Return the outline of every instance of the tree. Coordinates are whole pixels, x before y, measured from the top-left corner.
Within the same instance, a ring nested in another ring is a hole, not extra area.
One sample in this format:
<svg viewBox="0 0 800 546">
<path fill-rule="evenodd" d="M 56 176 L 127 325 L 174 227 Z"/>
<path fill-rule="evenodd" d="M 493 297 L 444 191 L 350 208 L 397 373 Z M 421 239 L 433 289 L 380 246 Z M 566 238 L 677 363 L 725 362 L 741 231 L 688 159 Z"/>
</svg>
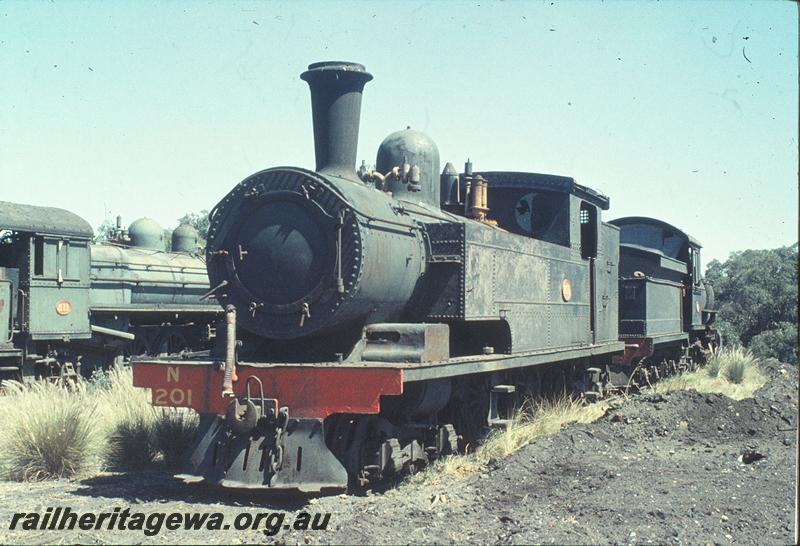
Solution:
<svg viewBox="0 0 800 546">
<path fill-rule="evenodd" d="M 202 240 L 206 240 L 207 238 L 209 226 L 209 211 L 204 209 L 197 213 L 187 213 L 182 217 L 178 219 L 179 224 L 186 223 L 194 227 L 198 232 Z"/>
<path fill-rule="evenodd" d="M 787 322 L 781 322 L 776 327 L 761 333 L 753 337 L 750 343 L 749 347 L 755 356 L 760 357 L 774 357 L 783 362 L 798 365 L 798 325 Z"/>
<path fill-rule="evenodd" d="M 725 263 L 714 260 L 708 266 L 706 278 L 714 287 L 719 317 L 718 327 L 729 343 L 738 341 L 759 351 L 759 356 L 775 356 L 786 361 L 792 353 L 796 363 L 798 314 L 798 244 L 791 246 L 768 250 L 749 250 L 732 253 Z"/>
</svg>

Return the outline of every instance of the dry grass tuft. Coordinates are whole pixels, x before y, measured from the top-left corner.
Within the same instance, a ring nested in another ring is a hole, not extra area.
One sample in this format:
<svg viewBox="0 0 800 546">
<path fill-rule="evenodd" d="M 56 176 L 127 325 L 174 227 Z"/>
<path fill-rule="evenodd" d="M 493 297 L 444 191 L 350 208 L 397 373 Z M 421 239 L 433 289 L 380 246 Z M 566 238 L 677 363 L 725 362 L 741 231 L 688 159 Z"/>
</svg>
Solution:
<svg viewBox="0 0 800 546">
<path fill-rule="evenodd" d="M 523 404 L 521 410 L 517 412 L 512 421 L 511 425 L 504 430 L 497 431 L 491 434 L 480 448 L 476 451 L 475 456 L 479 463 L 485 464 L 493 460 L 504 458 L 526 445 L 536 438 L 558 432 L 564 426 L 571 423 L 587 423 L 595 421 L 606 413 L 608 406 L 607 402 L 601 402 L 593 404 L 586 404 L 581 400 L 567 396 L 557 399 Z"/>
<path fill-rule="evenodd" d="M 105 459 L 106 464 L 110 469 L 119 470 L 141 469 L 154 461 L 157 455 L 154 436 L 156 414 L 150 403 L 150 399 L 148 390 L 132 387 L 132 371 L 128 368 L 113 368 L 108 371 L 104 380 L 97 381 L 98 386 L 94 391 L 101 410 L 99 426 L 107 440 Z"/>
<path fill-rule="evenodd" d="M 5 419 L 0 431 L 0 479 L 37 480 L 72 477 L 104 469 L 125 470 L 140 469 L 153 463 L 161 454 L 167 464 L 176 464 L 183 450 L 191 441 L 197 426 L 197 415 L 187 410 L 158 411 L 151 406 L 149 391 L 132 387 L 132 371 L 126 367 L 97 374 L 89 381 L 68 389 L 45 381 L 25 385 L 11 381 L 4 382 L 4 395 L 0 397 L 0 409 Z"/>
<path fill-rule="evenodd" d="M 156 450 L 153 429 L 153 419 L 142 415 L 134 415 L 126 418 L 118 423 L 108 438 L 108 443 L 106 455 L 106 463 L 110 470 L 140 470 L 153 463 L 158 455 Z"/>
<path fill-rule="evenodd" d="M 740 347 L 723 348 L 711 358 L 705 367 L 696 371 L 669 378 L 656 384 L 651 388 L 652 392 L 668 392 L 678 390 L 694 390 L 704 393 L 719 393 L 736 400 L 752 397 L 757 390 L 766 383 L 766 378 L 760 369 L 757 359 L 748 351 Z"/>
<path fill-rule="evenodd" d="M 605 415 L 609 406 L 608 400 L 587 405 L 580 400 L 566 396 L 558 399 L 525 404 L 517 411 L 511 423 L 506 429 L 493 432 L 475 452 L 461 455 L 452 455 L 436 461 L 424 471 L 411 476 L 403 486 L 438 485 L 444 479 L 461 478 L 479 471 L 492 462 L 504 458 L 518 450 L 537 438 L 555 433 L 570 423 L 590 423 Z"/>
<path fill-rule="evenodd" d="M 715 378 L 719 376 L 720 369 L 722 361 L 717 355 L 713 355 L 709 360 L 704 368 L 706 373 L 710 377 Z"/>
<path fill-rule="evenodd" d="M 104 440 L 97 432 L 95 425 L 97 409 L 84 388 L 80 386 L 70 389 L 48 382 L 42 382 L 27 386 L 17 382 L 5 381 L 4 386 L 5 394 L 2 398 L 3 426 L 0 430 L 0 443 L 3 455 L 0 472 L 4 478 L 13 480 L 34 481 L 73 476 L 98 466 Z"/>
<path fill-rule="evenodd" d="M 459 478 L 481 470 L 493 461 L 504 458 L 539 437 L 555 433 L 569 423 L 587 423 L 595 421 L 607 413 L 609 406 L 608 400 L 592 404 L 585 404 L 571 397 L 564 397 L 559 399 L 525 404 L 517 413 L 507 429 L 492 433 L 474 453 L 447 457 L 436 462 L 424 471 L 409 478 L 406 483 L 410 486 L 425 485 L 437 485 L 444 479 Z M 651 392 L 668 392 L 676 390 L 694 389 L 700 392 L 720 393 L 737 400 L 749 397 L 766 382 L 766 378 L 759 368 L 757 359 L 748 351 L 740 347 L 722 350 L 712 357 L 706 366 L 699 370 L 663 380 L 651 387 Z"/>
<path fill-rule="evenodd" d="M 155 423 L 154 432 L 155 447 L 162 453 L 166 464 L 170 467 L 177 467 L 181 464 L 183 454 L 194 442 L 199 423 L 197 412 L 176 408 L 162 408 Z"/>
<path fill-rule="evenodd" d="M 711 360 L 720 361 L 719 365 L 722 376 L 729 382 L 735 384 L 742 384 L 746 374 L 751 370 L 758 369 L 758 364 L 757 360 L 750 351 L 740 346 L 729 349 L 724 349 L 715 354 Z"/>
</svg>

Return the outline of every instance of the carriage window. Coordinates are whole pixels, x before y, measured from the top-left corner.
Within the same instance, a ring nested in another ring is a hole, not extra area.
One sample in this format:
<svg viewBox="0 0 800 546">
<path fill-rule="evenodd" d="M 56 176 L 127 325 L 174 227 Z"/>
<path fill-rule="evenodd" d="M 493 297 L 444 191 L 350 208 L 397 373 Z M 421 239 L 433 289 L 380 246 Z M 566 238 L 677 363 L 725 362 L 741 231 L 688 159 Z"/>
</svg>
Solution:
<svg viewBox="0 0 800 546">
<path fill-rule="evenodd" d="M 0 267 L 14 267 L 14 235 L 12 231 L 0 229 Z"/>
<path fill-rule="evenodd" d="M 43 237 L 38 236 L 34 238 L 34 276 L 44 276 L 44 241 Z"/>
<path fill-rule="evenodd" d="M 70 254 L 69 249 L 70 246 L 69 241 L 59 241 L 58 246 L 58 268 L 63 278 L 69 278 L 70 274 L 69 259 Z"/>
</svg>

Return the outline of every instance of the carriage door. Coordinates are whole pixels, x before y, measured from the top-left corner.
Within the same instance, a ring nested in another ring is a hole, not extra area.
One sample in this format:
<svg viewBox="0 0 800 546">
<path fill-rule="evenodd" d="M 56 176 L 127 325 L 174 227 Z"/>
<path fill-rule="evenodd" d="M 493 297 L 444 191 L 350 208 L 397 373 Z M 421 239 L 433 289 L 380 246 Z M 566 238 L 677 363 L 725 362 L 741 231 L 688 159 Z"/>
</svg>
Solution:
<svg viewBox="0 0 800 546">
<path fill-rule="evenodd" d="M 6 278 L 6 268 L 0 265 L 0 346 L 10 342 L 13 334 L 12 313 L 12 300 L 13 288 L 12 281 Z"/>
<path fill-rule="evenodd" d="M 28 289 L 25 315 L 27 322 L 27 330 L 33 339 L 56 339 L 60 340 L 87 339 L 91 337 L 89 318 L 89 257 L 88 240 L 36 234 L 30 238 Z"/>
<path fill-rule="evenodd" d="M 589 307 L 591 338 L 593 345 L 596 341 L 596 287 L 597 283 L 596 274 L 596 265 L 598 234 L 598 227 L 597 208 L 585 202 L 581 202 L 580 217 L 581 255 L 583 259 L 588 260 L 589 270 L 589 283 L 590 287 L 589 302 Z"/>
</svg>

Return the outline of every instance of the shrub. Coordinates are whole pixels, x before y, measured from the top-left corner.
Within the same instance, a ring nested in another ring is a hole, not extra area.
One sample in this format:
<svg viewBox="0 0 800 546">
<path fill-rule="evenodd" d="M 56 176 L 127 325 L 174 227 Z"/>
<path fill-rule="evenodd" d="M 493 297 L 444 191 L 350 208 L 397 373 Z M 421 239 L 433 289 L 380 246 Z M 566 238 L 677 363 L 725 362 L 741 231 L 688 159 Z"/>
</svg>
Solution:
<svg viewBox="0 0 800 546">
<path fill-rule="evenodd" d="M 748 346 L 755 337 L 774 328 L 781 323 L 790 323 L 797 329 L 798 293 L 798 244 L 769 250 L 748 250 L 732 253 L 724 263 L 714 260 L 708 264 L 706 278 L 714 287 L 718 309 L 719 326 L 728 344 L 738 340 Z"/>
<path fill-rule="evenodd" d="M 0 408 L 5 418 L 0 433 L 0 478 L 20 480 L 36 480 L 71 477 L 104 468 L 116 470 L 137 470 L 154 463 L 161 453 L 167 465 L 175 465 L 194 438 L 198 422 L 196 412 L 180 409 L 153 409 L 148 390 L 132 387 L 132 371 L 126 367 L 93 374 L 90 380 L 68 389 L 47 381 L 37 381 L 28 386 L 11 380 L 3 383 L 6 396 L 0 396 Z"/>
<path fill-rule="evenodd" d="M 96 387 L 90 390 L 98 402 L 100 418 L 98 425 L 107 441 L 105 460 L 108 467 L 115 470 L 140 469 L 154 461 L 157 454 L 154 431 L 156 414 L 150 403 L 150 399 L 148 390 L 132 387 L 132 371 L 128 368 L 113 368 L 106 373 L 106 380 L 95 380 Z"/>
<path fill-rule="evenodd" d="M 178 408 L 163 408 L 157 417 L 154 428 L 155 446 L 162 453 L 167 466 L 176 467 L 181 464 L 183 455 L 194 442 L 198 426 L 198 417 L 195 412 L 183 410 Z"/>
<path fill-rule="evenodd" d="M 95 422 L 97 415 L 96 406 L 87 395 L 85 387 L 68 389 L 49 382 L 37 382 L 29 386 L 7 380 L 4 384 L 7 396 L 3 400 L 4 422 L 0 439 L 3 455 L 3 474 L 5 478 L 15 480 L 39 480 L 70 477 L 100 466 L 99 456 L 102 448 L 103 440 L 97 433 Z"/>
<path fill-rule="evenodd" d="M 723 346 L 729 346 L 740 345 L 741 341 L 739 337 L 740 332 L 737 325 L 719 317 L 714 323 L 714 327 L 719 333 L 721 337 Z"/>
<path fill-rule="evenodd" d="M 713 355 L 708 361 L 705 367 L 705 371 L 708 376 L 714 378 L 718 377 L 720 370 L 721 360 L 717 355 Z"/>
<path fill-rule="evenodd" d="M 757 367 L 757 361 L 751 352 L 739 346 L 721 350 L 713 360 L 719 361 L 719 370 L 723 377 L 729 382 L 735 384 L 740 384 L 743 382 L 745 375 L 748 371 Z"/>
<path fill-rule="evenodd" d="M 776 327 L 761 333 L 753 337 L 750 343 L 749 348 L 756 357 L 761 358 L 766 358 L 773 357 L 783 362 L 796 365 L 798 364 L 798 327 L 796 323 L 786 322 L 781 322 Z"/>
<path fill-rule="evenodd" d="M 132 415 L 117 423 L 113 431 L 109 436 L 106 457 L 107 466 L 113 470 L 139 470 L 154 462 L 157 455 L 154 439 L 154 424 L 152 419 L 142 415 Z"/>
<path fill-rule="evenodd" d="M 739 346 L 723 348 L 710 358 L 705 368 L 692 372 L 668 378 L 655 384 L 652 392 L 667 392 L 678 390 L 692 389 L 701 392 L 709 392 L 720 393 L 737 400 L 751 397 L 767 380 L 759 368 L 758 360 L 747 350 Z"/>
</svg>

